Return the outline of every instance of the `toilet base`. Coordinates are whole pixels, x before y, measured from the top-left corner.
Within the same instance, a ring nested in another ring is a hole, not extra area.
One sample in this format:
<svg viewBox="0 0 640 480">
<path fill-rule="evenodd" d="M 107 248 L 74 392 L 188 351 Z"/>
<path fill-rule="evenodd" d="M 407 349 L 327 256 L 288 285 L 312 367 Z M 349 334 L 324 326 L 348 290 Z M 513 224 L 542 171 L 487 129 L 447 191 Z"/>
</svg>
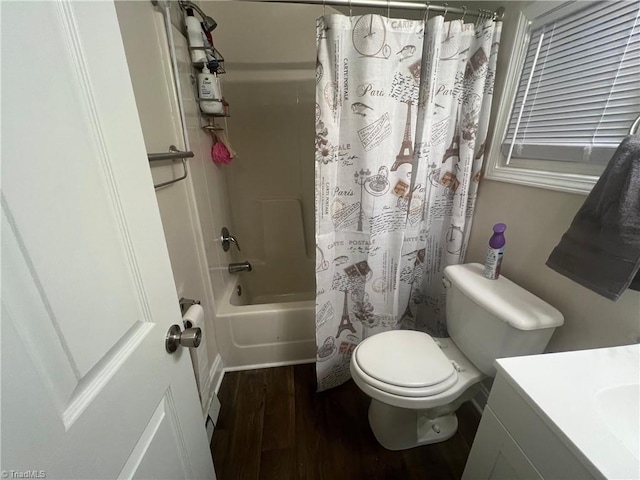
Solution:
<svg viewBox="0 0 640 480">
<path fill-rule="evenodd" d="M 450 411 L 434 418 L 428 417 L 435 412 L 428 410 L 413 410 L 393 406 L 371 399 L 368 416 L 371 428 L 378 442 L 386 449 L 396 451 L 444 441 L 452 437 L 457 432 L 458 421 L 454 411 Z"/>
</svg>

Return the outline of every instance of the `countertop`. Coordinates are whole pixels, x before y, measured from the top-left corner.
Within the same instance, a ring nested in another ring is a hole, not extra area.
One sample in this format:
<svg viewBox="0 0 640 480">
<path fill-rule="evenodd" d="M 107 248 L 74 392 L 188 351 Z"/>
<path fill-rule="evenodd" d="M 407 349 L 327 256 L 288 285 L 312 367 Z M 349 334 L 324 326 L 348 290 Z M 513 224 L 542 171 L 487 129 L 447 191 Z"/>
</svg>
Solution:
<svg viewBox="0 0 640 480">
<path fill-rule="evenodd" d="M 500 359 L 496 361 L 497 370 L 523 397 L 557 435 L 571 450 L 579 452 L 591 465 L 584 465 L 604 478 L 617 479 L 640 479 L 640 345 L 624 346 Z"/>
</svg>

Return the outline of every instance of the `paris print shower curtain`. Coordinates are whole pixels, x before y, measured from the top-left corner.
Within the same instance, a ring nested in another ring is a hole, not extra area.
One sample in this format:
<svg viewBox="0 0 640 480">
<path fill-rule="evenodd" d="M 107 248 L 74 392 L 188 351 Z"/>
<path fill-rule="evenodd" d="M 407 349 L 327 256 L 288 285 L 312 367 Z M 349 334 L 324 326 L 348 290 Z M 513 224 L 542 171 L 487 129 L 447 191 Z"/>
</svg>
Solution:
<svg viewBox="0 0 640 480">
<path fill-rule="evenodd" d="M 372 14 L 352 17 L 328 14 L 317 22 L 316 109 L 316 326 L 318 390 L 324 390 L 348 380 L 350 356 L 358 343 L 369 336 L 390 329 L 417 329 L 435 336 L 447 336 L 444 318 L 445 293 L 441 282 L 443 267 L 463 261 L 469 234 L 484 152 L 501 24 L 490 20 L 473 24 L 456 20 L 445 22 L 441 15 L 425 22 L 396 19 Z"/>
</svg>

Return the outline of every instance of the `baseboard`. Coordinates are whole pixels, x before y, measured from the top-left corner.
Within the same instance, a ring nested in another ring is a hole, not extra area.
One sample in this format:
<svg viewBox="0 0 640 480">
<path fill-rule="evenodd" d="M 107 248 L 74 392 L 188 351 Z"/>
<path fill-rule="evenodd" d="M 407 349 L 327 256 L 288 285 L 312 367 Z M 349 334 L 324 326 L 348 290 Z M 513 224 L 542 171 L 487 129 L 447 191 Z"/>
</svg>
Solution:
<svg viewBox="0 0 640 480">
<path fill-rule="evenodd" d="M 222 361 L 222 357 L 218 354 L 212 366 L 212 379 L 211 384 L 213 392 L 217 395 L 224 375 L 225 369 Z"/>
<path fill-rule="evenodd" d="M 228 367 L 224 368 L 224 372 L 228 372 L 260 369 L 302 364 L 315 363 L 316 359 L 310 359 L 296 360 L 276 362 L 257 364 Z"/>
<path fill-rule="evenodd" d="M 480 383 L 480 388 L 478 392 L 471 401 L 473 405 L 478 411 L 481 415 L 488 401 L 489 393 L 489 389 L 484 383 Z"/>
<path fill-rule="evenodd" d="M 226 369 L 221 369 L 217 375 L 217 379 L 214 385 L 213 386 L 213 391 L 215 395 L 217 395 L 220 389 L 224 376 Z"/>
<path fill-rule="evenodd" d="M 224 373 L 224 367 L 221 355 L 219 353 L 215 358 L 210 369 L 208 381 L 209 391 L 206 398 L 206 402 L 202 405 L 205 418 L 208 415 L 214 395 L 217 395 Z"/>
</svg>

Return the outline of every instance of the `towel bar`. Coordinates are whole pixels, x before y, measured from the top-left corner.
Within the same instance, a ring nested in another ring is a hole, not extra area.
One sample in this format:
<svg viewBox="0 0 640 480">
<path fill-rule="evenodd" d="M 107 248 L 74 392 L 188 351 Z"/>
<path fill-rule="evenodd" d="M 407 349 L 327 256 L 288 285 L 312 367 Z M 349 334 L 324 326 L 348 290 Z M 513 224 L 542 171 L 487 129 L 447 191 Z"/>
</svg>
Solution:
<svg viewBox="0 0 640 480">
<path fill-rule="evenodd" d="M 171 145 L 168 152 L 148 154 L 148 160 L 149 162 L 181 160 L 183 167 L 183 174 L 181 177 L 165 182 L 158 184 L 154 184 L 154 188 L 158 188 L 172 184 L 184 179 L 187 178 L 187 174 L 186 159 L 194 157 L 194 153 L 191 151 L 179 151 L 175 145 Z"/>
</svg>

